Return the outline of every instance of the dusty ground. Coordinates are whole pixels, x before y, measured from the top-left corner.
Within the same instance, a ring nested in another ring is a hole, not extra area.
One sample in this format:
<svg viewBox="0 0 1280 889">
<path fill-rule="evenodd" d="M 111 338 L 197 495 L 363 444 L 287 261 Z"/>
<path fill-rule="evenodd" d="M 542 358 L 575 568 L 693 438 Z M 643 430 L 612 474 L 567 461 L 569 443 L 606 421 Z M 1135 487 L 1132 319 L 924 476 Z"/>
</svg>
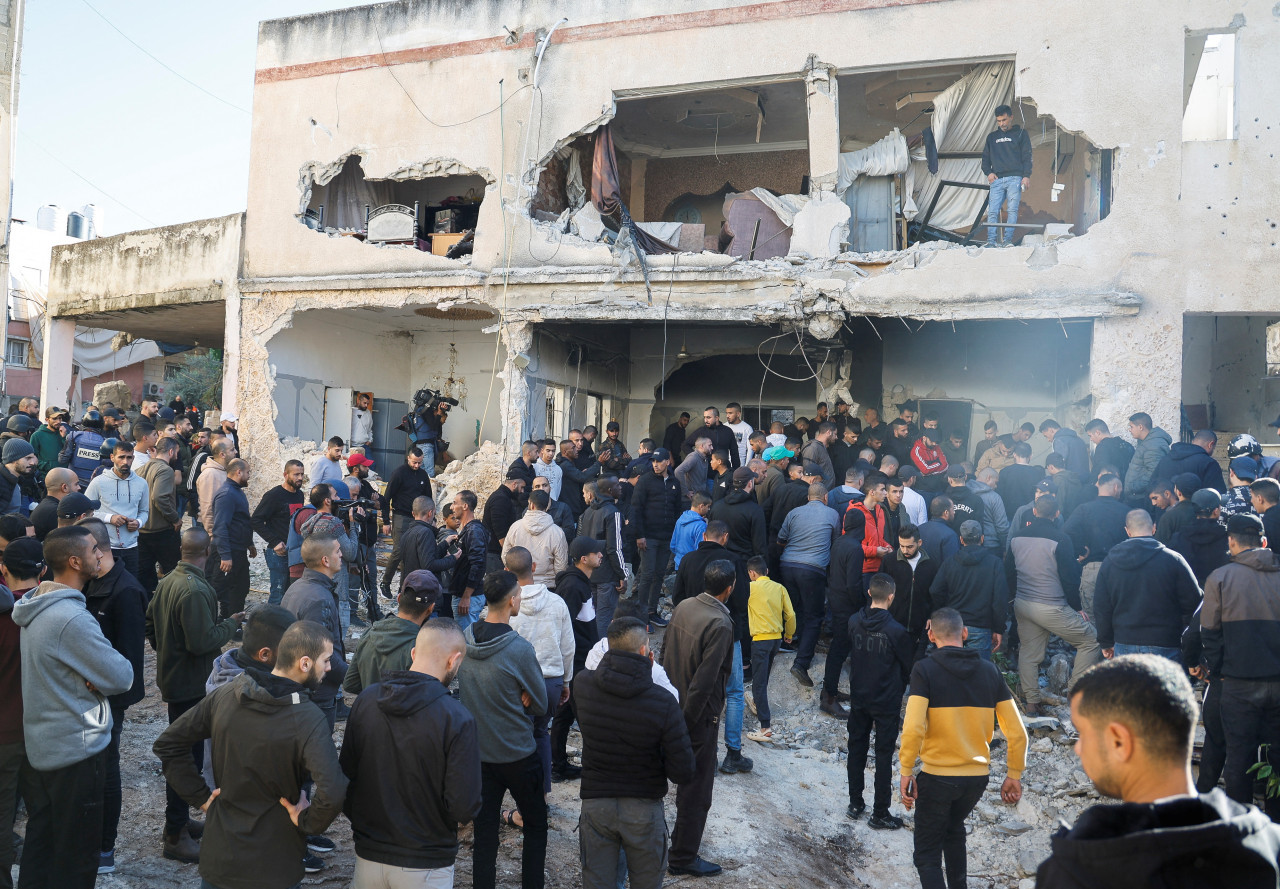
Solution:
<svg viewBox="0 0 1280 889">
<path fill-rule="evenodd" d="M 919 882 L 911 862 L 911 817 L 895 804 L 894 812 L 907 817 L 907 830 L 881 833 L 847 819 L 846 732 L 844 724 L 817 711 L 817 689 L 804 689 L 789 675 L 790 657 L 781 656 L 773 671 L 770 697 L 774 712 L 775 744 L 764 746 L 746 740 L 744 753 L 755 760 L 752 774 L 718 777 L 702 854 L 724 866 L 725 874 L 713 879 L 668 878 L 666 885 L 732 885 L 746 889 L 788 887 L 916 887 Z M 1070 750 L 1065 708 L 1057 709 L 1062 722 L 1035 732 L 1023 803 L 1013 808 L 999 801 L 998 790 L 1004 774 L 1003 748 L 997 749 L 990 790 L 973 815 L 969 844 L 970 886 L 1029 889 L 1034 866 L 1048 853 L 1048 838 L 1060 817 L 1070 821 L 1097 798 Z M 165 708 L 154 687 L 154 659 L 147 657 L 149 696 L 128 710 L 122 742 L 124 808 L 116 850 L 117 872 L 98 878 L 103 889 L 187 889 L 200 885 L 196 867 L 162 859 L 160 838 L 164 806 L 164 779 L 150 745 L 166 725 Z M 577 835 L 577 782 L 553 785 L 546 885 L 566 889 L 580 885 Z M 349 824 L 341 816 L 327 834 L 339 845 L 325 872 L 305 878 L 304 886 L 348 886 L 355 861 Z M 503 829 L 499 865 L 499 885 L 518 886 L 521 839 L 517 830 Z M 464 831 L 455 884 L 470 886 L 470 829 Z M 265 571 L 259 559 L 254 572 L 254 588 L 266 589 Z M 674 824 L 674 793 L 667 800 L 668 824 Z M 821 677 L 823 660 L 819 653 L 810 674 Z M 744 732 L 758 726 L 748 710 Z M 333 740 L 340 746 L 344 727 L 340 722 Z M 570 738 L 571 752 L 581 743 L 576 732 Z M 870 805 L 871 770 L 867 770 L 867 801 Z M 250 600 L 265 601 L 265 594 L 254 591 Z"/>
</svg>

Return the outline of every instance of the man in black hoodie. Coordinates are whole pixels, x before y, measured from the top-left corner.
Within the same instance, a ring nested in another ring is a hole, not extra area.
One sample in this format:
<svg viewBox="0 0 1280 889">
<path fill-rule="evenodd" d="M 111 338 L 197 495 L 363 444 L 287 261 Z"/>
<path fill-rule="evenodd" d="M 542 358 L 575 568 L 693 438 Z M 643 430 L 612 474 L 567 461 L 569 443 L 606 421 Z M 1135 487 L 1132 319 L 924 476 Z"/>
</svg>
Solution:
<svg viewBox="0 0 1280 889">
<path fill-rule="evenodd" d="M 945 607 L 954 609 L 962 616 L 967 633 L 964 647 L 978 650 L 983 659 L 990 661 L 993 652 L 1000 647 L 1005 632 L 1010 595 L 1001 559 L 985 547 L 981 525 L 968 521 L 962 524 L 960 534 L 961 550 L 941 565 L 930 587 L 931 613 Z"/>
<path fill-rule="evenodd" d="M 475 717 L 448 692 L 466 652 L 465 638 L 454 620 L 444 618 L 425 622 L 417 634 L 408 671 L 391 671 L 357 697 L 349 717 L 339 761 L 349 783 L 343 810 L 352 824 L 356 855 L 355 885 L 435 885 L 433 879 L 450 886 L 458 848 L 457 828 L 478 816 L 481 805 L 481 769 Z"/>
<path fill-rule="evenodd" d="M 626 521 L 615 502 L 620 489 L 616 478 L 606 477 L 597 484 L 593 501 L 580 518 L 579 538 L 586 537 L 599 541 L 603 545 L 604 558 L 589 576 L 592 585 L 598 632 L 606 632 L 619 596 L 631 578 L 631 571 L 627 562 L 624 535 Z"/>
<path fill-rule="evenodd" d="M 1073 828 L 1061 827 L 1052 838 L 1052 854 L 1036 871 L 1037 889 L 1124 889 L 1141 886 L 1218 886 L 1248 889 L 1276 886 L 1280 879 L 1280 829 L 1253 806 L 1235 803 L 1218 789 L 1197 796 L 1192 779 L 1191 760 L 1197 710 L 1192 690 L 1182 669 L 1160 657 L 1137 655 L 1118 658 L 1093 667 L 1074 684 L 1071 700 L 1071 719 L 1080 736 L 1074 747 L 1083 769 L 1100 793 L 1123 802 L 1095 806 L 1081 814 Z"/>
<path fill-rule="evenodd" d="M 1176 497 L 1175 505 L 1165 511 L 1157 521 L 1155 537 L 1162 543 L 1167 544 L 1176 532 L 1194 522 L 1195 508 L 1192 498 L 1201 487 L 1199 477 L 1192 473 L 1182 473 L 1171 479 Z"/>
<path fill-rule="evenodd" d="M 987 247 L 997 247 L 996 235 L 1002 231 L 1001 246 L 1011 246 L 1017 223 L 1022 190 L 1029 186 L 1032 169 L 1032 147 L 1028 134 L 1014 123 L 1010 106 L 1002 104 L 995 109 L 995 118 L 998 129 L 988 135 L 983 152 L 981 167 L 990 184 L 990 192 L 987 214 Z M 1000 210 L 1007 203 L 1008 226 L 1002 229 L 998 226 Z"/>
<path fill-rule="evenodd" d="M 1217 441 L 1216 434 L 1209 429 L 1196 432 L 1191 442 L 1177 442 L 1171 445 L 1169 452 L 1158 462 L 1152 478 L 1175 479 L 1179 474 L 1188 473 L 1195 475 L 1201 488 L 1211 488 L 1223 494 L 1227 489 L 1221 466 L 1213 456 Z"/>
<path fill-rule="evenodd" d="M 522 515 L 526 501 L 523 497 L 532 481 L 533 472 L 530 468 L 528 480 L 520 472 L 513 468 L 508 470 L 505 481 L 485 500 L 482 523 L 489 533 L 487 546 L 485 572 L 503 570 L 501 556 L 503 542 L 509 529 Z"/>
<path fill-rule="evenodd" d="M 646 623 L 634 618 L 619 618 L 609 626 L 609 647 L 596 670 L 581 672 L 573 683 L 583 741 L 583 760 L 579 833 L 584 887 L 612 886 L 616 884 L 620 850 L 624 852 L 632 887 L 662 886 L 667 863 L 667 830 L 663 804 L 669 781 L 684 785 L 695 778 L 695 761 L 683 712 L 672 694 L 654 684 Z"/>
<path fill-rule="evenodd" d="M 631 519 L 635 529 L 636 542 L 642 556 L 641 574 L 636 594 L 649 611 L 650 626 L 665 627 L 668 623 L 659 615 L 659 603 L 663 581 L 670 558 L 670 542 L 683 500 L 680 483 L 668 472 L 673 456 L 663 448 L 654 451 L 653 471 L 642 475 L 632 495 Z M 732 440 L 732 435 L 726 428 L 725 432 Z"/>
<path fill-rule="evenodd" d="M 554 592 L 564 600 L 571 616 L 575 645 L 573 671 L 574 677 L 584 669 L 587 655 L 599 639 L 594 603 L 593 578 L 604 562 L 605 550 L 601 541 L 584 535 L 575 538 L 569 549 L 570 567 L 558 575 Z M 552 750 L 552 782 L 571 780 L 581 775 L 581 768 L 572 765 L 568 760 L 567 743 L 569 731 L 576 718 L 576 703 L 573 694 L 557 711 L 550 728 L 550 738 Z"/>
<path fill-rule="evenodd" d="M 1191 567 L 1198 583 L 1202 588 L 1212 572 L 1229 561 L 1226 528 L 1220 518 L 1222 511 L 1222 498 L 1214 489 L 1202 489 L 1193 495 L 1192 502 L 1196 509 L 1196 517 L 1194 521 L 1174 534 L 1168 547 L 1183 556 Z"/>
<path fill-rule="evenodd" d="M 1063 530 L 1072 540 L 1075 551 L 1082 561 L 1080 594 L 1083 611 L 1094 620 L 1094 594 L 1098 572 L 1110 549 L 1126 539 L 1125 525 L 1130 509 L 1121 499 L 1122 483 L 1118 476 L 1108 474 L 1099 478 L 1096 485 L 1098 497 L 1081 504 L 1065 523 Z"/>
<path fill-rule="evenodd" d="M 1128 539 L 1112 547 L 1098 574 L 1095 597 L 1097 636 L 1104 657 L 1142 653 L 1156 654 L 1177 662 L 1181 661 L 1181 637 L 1201 599 L 1199 584 L 1186 560 L 1154 539 L 1154 526 L 1145 510 L 1134 510 L 1128 513 L 1125 526 Z"/>
<path fill-rule="evenodd" d="M 902 820 L 890 814 L 893 753 L 898 734 L 901 699 L 914 662 L 915 643 L 903 626 L 889 612 L 895 593 L 895 584 L 889 576 L 883 573 L 874 575 L 869 584 L 870 604 L 848 620 L 847 629 L 851 644 L 848 771 L 850 798 L 847 816 L 857 821 L 865 811 L 864 791 L 866 762 L 872 727 L 876 732 L 873 812 L 867 824 L 877 830 L 893 830 L 902 827 Z"/>
<path fill-rule="evenodd" d="M 748 467 L 740 467 L 732 472 L 732 491 L 711 506 L 710 519 L 725 522 L 730 532 L 726 547 L 744 562 L 757 554 L 763 556 L 768 553 L 767 526 L 763 508 L 754 497 L 755 475 Z"/>
</svg>

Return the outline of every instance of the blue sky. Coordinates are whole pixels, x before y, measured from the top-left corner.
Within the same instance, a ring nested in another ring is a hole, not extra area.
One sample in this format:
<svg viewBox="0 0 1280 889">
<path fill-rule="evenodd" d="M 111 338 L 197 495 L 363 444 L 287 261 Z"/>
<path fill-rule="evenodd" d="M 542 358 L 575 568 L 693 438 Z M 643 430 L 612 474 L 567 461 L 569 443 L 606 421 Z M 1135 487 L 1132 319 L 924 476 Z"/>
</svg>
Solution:
<svg viewBox="0 0 1280 889">
<path fill-rule="evenodd" d="M 72 210 L 91 202 L 104 209 L 103 235 L 237 212 L 245 209 L 248 173 L 250 116 L 218 99 L 246 111 L 251 108 L 258 21 L 359 5 L 356 0 L 227 0 L 215 4 L 163 0 L 87 0 L 32 0 L 28 0 L 22 56 L 14 176 L 14 217 L 34 221 L 38 206 L 51 202 Z M 213 98 L 166 70 L 112 29 L 93 9 L 163 62 L 218 98 Z"/>
</svg>

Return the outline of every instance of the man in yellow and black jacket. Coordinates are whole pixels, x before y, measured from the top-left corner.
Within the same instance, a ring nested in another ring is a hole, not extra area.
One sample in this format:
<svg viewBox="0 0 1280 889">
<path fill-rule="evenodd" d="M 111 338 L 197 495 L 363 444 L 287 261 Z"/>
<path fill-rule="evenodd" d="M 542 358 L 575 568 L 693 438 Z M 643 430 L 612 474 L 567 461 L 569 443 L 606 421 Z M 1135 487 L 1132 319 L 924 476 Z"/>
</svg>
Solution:
<svg viewBox="0 0 1280 889">
<path fill-rule="evenodd" d="M 915 825 L 913 858 L 923 889 L 939 889 L 966 885 L 965 819 L 981 798 L 989 780 L 990 752 L 994 720 L 998 720 L 1008 744 L 1007 773 L 1001 791 L 1002 800 L 1013 805 L 1022 797 L 1021 776 L 1026 764 L 1027 735 L 1014 700 L 997 667 L 981 658 L 977 650 L 963 648 L 967 633 L 960 613 L 945 607 L 933 613 L 927 634 L 938 650 L 914 665 L 900 748 L 901 800 L 907 809 L 918 803 Z M 911 776 L 918 757 L 923 763 L 918 777 Z M 945 881 L 942 864 L 945 855 Z"/>
</svg>

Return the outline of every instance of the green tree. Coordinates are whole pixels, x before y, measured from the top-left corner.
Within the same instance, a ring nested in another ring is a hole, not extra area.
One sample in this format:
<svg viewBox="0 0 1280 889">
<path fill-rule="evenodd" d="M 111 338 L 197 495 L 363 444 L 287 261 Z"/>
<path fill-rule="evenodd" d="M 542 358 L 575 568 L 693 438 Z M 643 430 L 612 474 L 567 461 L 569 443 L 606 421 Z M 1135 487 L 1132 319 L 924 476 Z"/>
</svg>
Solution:
<svg viewBox="0 0 1280 889">
<path fill-rule="evenodd" d="M 222 400 L 222 385 L 223 365 L 221 350 L 211 350 L 205 354 L 189 356 L 181 369 L 166 385 L 166 391 L 171 397 L 180 396 L 187 405 L 199 405 L 205 407 L 220 405 Z"/>
</svg>

